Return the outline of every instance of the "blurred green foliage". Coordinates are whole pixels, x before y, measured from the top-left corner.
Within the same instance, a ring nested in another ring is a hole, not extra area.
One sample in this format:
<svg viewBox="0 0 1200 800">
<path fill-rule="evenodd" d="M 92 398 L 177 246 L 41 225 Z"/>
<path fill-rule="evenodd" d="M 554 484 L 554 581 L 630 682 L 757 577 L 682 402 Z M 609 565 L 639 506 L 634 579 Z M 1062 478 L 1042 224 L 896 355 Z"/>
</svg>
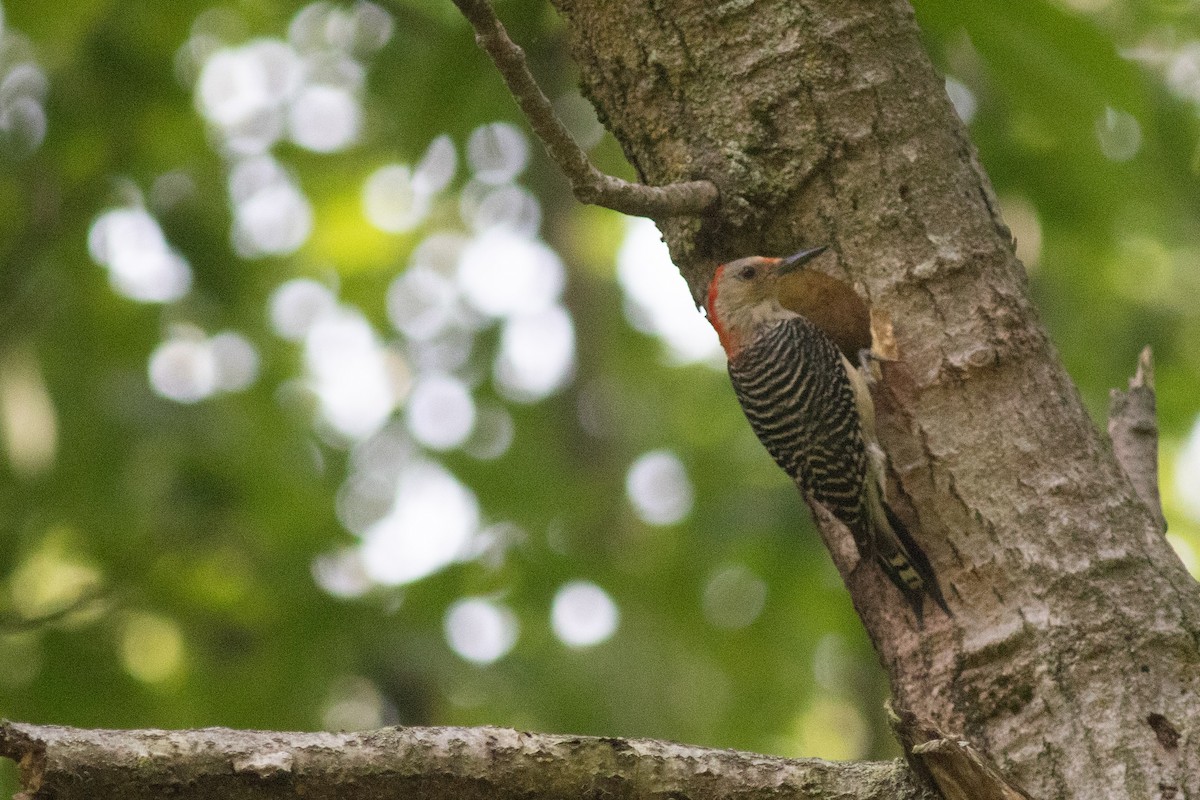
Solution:
<svg viewBox="0 0 1200 800">
<path fill-rule="evenodd" d="M 503 325 L 478 319 L 458 374 L 476 403 L 512 420 L 513 442 L 498 458 L 420 448 L 405 432 L 404 391 L 388 430 L 470 488 L 489 533 L 477 551 L 412 582 L 359 581 L 346 597 L 324 590 L 315 575 L 359 544 L 338 517 L 358 451 L 323 425 L 302 349 L 273 332 L 267 305 L 279 284 L 310 277 L 370 322 L 387 356 L 417 373 L 422 351 L 395 331 L 386 313 L 388 287 L 430 232 L 467 229 L 458 214 L 468 184 L 463 167 L 413 228 L 386 234 L 363 216 L 362 183 L 385 163 L 415 164 L 435 138 L 447 134 L 461 157 L 475 128 L 497 120 L 524 123 L 449 2 L 410 0 L 389 5 L 390 37 L 356 56 L 366 82 L 354 95 L 363 119 L 353 143 L 322 153 L 281 139 L 270 150 L 311 207 L 312 231 L 291 251 L 252 256 L 232 245 L 231 158 L 221 154 L 221 134 L 201 116 L 194 84 L 206 58 L 264 37 L 284 42 L 303 7 L 290 3 L 126 3 L 9 1 L 0 71 L 34 64 L 45 80 L 0 78 L 0 365 L 0 717 L 94 727 L 229 726 L 280 729 L 389 724 L 496 724 L 551 731 L 657 737 L 793 755 L 876 756 L 893 753 L 878 710 L 887 689 L 847 598 L 793 489 L 752 439 L 717 363 L 678 364 L 658 338 L 631 327 L 614 263 L 628 226 L 613 214 L 577 206 L 537 147 L 522 182 L 541 203 L 541 237 L 566 264 L 565 303 L 575 330 L 574 369 L 563 387 L 534 402 L 515 401 L 492 377 Z M 1196 177 L 1200 60 L 1197 21 L 1168 3 L 921 1 L 916 8 L 934 58 L 949 77 L 1026 259 L 1036 299 L 1085 400 L 1101 420 L 1109 387 L 1123 386 L 1144 343 L 1156 348 L 1168 515 L 1181 548 L 1200 547 L 1197 522 L 1184 514 L 1172 467 L 1194 421 L 1200 372 L 1200 283 Z M 111 208 L 146 208 L 192 276 L 191 289 L 169 303 L 139 302 L 118 291 L 89 252 L 89 230 Z M 147 361 L 166 340 L 234 330 L 258 353 L 258 371 L 250 385 L 185 404 L 152 390 Z M 543 0 L 512 0 L 499 7 L 552 97 L 575 91 L 560 24 Z M 625 489 L 631 463 L 655 449 L 676 455 L 693 499 L 678 523 L 649 524 Z M 620 613 L 615 633 L 593 646 L 566 646 L 550 622 L 557 590 L 575 579 L 601 586 Z M 445 632 L 448 609 L 467 596 L 501 613 L 472 634 L 517 633 L 510 650 L 485 666 L 456 655 Z M 318 5 L 330 43 L 359 5 Z M 628 170 L 609 137 L 592 151 L 608 171 Z"/>
</svg>

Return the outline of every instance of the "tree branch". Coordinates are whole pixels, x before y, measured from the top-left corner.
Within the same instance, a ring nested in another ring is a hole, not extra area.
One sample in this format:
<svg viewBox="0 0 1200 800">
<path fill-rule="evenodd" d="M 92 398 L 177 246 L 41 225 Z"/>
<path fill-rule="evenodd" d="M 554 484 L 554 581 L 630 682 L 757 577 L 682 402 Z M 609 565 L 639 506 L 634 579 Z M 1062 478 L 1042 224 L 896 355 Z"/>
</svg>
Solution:
<svg viewBox="0 0 1200 800">
<path fill-rule="evenodd" d="M 1147 346 L 1141 351 L 1135 375 L 1129 381 L 1128 392 L 1112 388 L 1110 395 L 1108 430 L 1116 459 L 1129 479 L 1138 497 L 1153 515 L 1161 530 L 1166 531 L 1167 526 L 1161 505 L 1158 484 L 1158 432 L 1156 416 L 1156 400 L 1151 347 Z"/>
<path fill-rule="evenodd" d="M 694 181 L 674 183 L 662 186 L 650 186 L 628 182 L 602 173 L 593 165 L 554 113 L 550 102 L 538 86 L 527 66 L 523 50 L 513 42 L 487 0 L 452 0 L 475 29 L 477 43 L 489 54 L 530 124 L 552 158 L 570 181 L 575 196 L 583 203 L 599 205 L 627 214 L 659 219 L 677 216 L 696 216 L 713 207 L 719 199 L 717 187 L 710 181 Z"/>
<path fill-rule="evenodd" d="M 114 731 L 7 723 L 0 725 L 0 754 L 20 762 L 25 798 L 41 797 L 137 800 L 141 798 L 290 798 L 302 795 L 306 800 L 402 797 L 429 800 L 591 797 L 618 798 L 687 797 L 696 800 L 775 798 L 865 800 L 929 800 L 902 761 L 850 763 L 784 759 L 649 740 L 534 734 L 499 728 L 392 728 L 356 733 L 280 733 L 223 729 Z"/>
</svg>

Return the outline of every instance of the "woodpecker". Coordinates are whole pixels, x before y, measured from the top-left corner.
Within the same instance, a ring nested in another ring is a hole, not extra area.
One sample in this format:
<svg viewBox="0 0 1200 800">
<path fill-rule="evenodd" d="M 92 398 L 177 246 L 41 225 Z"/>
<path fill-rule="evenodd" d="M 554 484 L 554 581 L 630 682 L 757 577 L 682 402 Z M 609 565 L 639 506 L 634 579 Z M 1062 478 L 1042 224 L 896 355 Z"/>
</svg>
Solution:
<svg viewBox="0 0 1200 800">
<path fill-rule="evenodd" d="M 728 357 L 728 369 L 735 393 L 753 430 L 777 463 L 796 482 L 809 504 L 820 503 L 849 529 L 862 557 L 874 559 L 921 619 L 926 595 L 950 613 L 927 558 L 884 499 L 886 457 L 876 441 L 873 403 L 865 378 L 850 362 L 871 346 L 868 308 L 850 286 L 825 274 L 800 268 L 827 249 L 819 246 L 785 258 L 749 257 L 718 266 L 708 289 L 706 311 Z"/>
<path fill-rule="evenodd" d="M 785 308 L 803 317 L 828 336 L 852 364 L 859 364 L 864 351 L 870 352 L 872 347 L 870 313 L 866 304 L 850 285 L 818 270 L 800 268 L 806 262 L 802 261 L 791 269 L 785 268 L 778 281 L 778 295 L 780 304 Z"/>
</svg>

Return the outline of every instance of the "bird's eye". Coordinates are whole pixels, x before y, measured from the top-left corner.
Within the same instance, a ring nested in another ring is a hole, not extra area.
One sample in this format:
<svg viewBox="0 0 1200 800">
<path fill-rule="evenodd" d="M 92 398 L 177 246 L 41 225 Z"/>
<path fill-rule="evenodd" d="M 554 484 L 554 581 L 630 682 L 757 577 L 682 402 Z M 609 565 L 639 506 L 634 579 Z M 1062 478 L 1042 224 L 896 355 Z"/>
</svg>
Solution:
<svg viewBox="0 0 1200 800">
<path fill-rule="evenodd" d="M 756 270 L 754 266 L 745 266 L 738 272 L 738 277 L 743 280 L 750 280 L 754 278 L 756 274 Z"/>
</svg>

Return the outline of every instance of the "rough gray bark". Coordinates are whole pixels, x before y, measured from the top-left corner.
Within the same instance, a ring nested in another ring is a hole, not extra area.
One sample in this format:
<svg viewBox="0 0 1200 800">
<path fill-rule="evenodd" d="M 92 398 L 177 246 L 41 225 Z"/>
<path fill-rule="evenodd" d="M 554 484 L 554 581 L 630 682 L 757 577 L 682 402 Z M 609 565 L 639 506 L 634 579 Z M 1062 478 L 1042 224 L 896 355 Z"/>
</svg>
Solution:
<svg viewBox="0 0 1200 800">
<path fill-rule="evenodd" d="M 902 762 L 852 764 L 773 758 L 726 750 L 716 750 L 652 741 L 530 734 L 499 728 L 393 728 L 361 733 L 286 733 L 208 729 L 189 731 L 97 731 L 7 723 L 0 727 L 0 753 L 22 763 L 23 800 L 40 798 L 96 800 L 154 798 L 304 798 L 308 800 L 378 800 L 384 798 L 420 798 L 424 800 L 528 800 L 572 798 L 688 798 L 692 800 L 792 798 L 796 800 L 928 800 Z"/>
<path fill-rule="evenodd" d="M 929 613 L 920 631 L 877 573 L 855 567 L 853 548 L 829 542 L 901 704 L 994 754 L 1004 772 L 1040 798 L 1200 798 L 1200 594 L 1086 413 L 1027 295 L 1026 277 L 976 155 L 923 49 L 911 10 L 904 0 L 628 0 L 617 15 L 608 0 L 553 0 L 567 22 L 587 93 L 648 184 L 707 178 L 721 189 L 721 209 L 704 220 L 669 220 L 662 227 L 676 261 L 699 299 L 717 262 L 749 254 L 784 255 L 803 245 L 830 244 L 838 255 L 837 273 L 863 286 L 871 302 L 893 321 L 900 361 L 883 365 L 881 432 L 908 520 L 943 582 L 954 618 Z"/>
</svg>

